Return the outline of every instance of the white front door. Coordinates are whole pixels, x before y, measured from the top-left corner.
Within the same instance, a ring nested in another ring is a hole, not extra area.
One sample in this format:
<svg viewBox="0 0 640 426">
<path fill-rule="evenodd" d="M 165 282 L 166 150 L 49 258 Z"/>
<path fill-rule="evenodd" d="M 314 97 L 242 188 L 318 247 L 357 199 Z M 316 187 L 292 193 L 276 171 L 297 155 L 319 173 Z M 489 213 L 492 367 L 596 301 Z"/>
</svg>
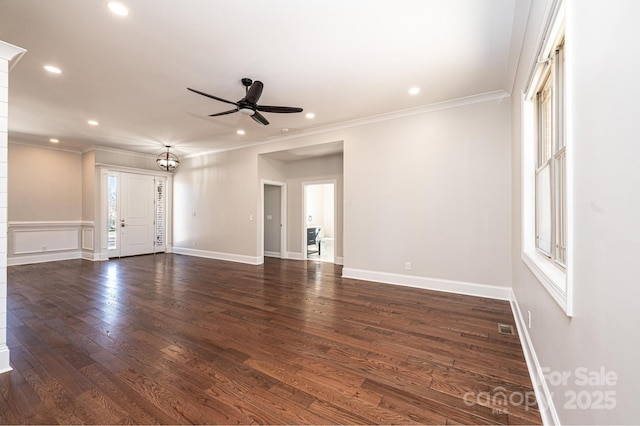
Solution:
<svg viewBox="0 0 640 426">
<path fill-rule="evenodd" d="M 155 181 L 154 176 L 125 173 L 120 173 L 121 183 L 120 187 L 121 201 L 120 222 L 117 226 L 120 232 L 120 256 L 129 256 L 152 253 L 154 252 L 155 227 L 155 218 L 154 187 Z"/>
</svg>

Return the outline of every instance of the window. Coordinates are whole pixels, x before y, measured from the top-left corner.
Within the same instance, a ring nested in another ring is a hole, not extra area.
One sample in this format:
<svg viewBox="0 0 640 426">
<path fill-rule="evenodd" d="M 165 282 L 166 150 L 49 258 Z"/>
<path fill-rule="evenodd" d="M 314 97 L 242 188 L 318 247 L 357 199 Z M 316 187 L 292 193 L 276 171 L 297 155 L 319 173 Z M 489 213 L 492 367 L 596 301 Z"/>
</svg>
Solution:
<svg viewBox="0 0 640 426">
<path fill-rule="evenodd" d="M 165 235 L 165 211 L 164 213 L 165 205 L 165 201 L 164 186 L 167 178 L 156 178 L 155 183 L 155 216 L 156 214 L 155 223 L 156 230 L 155 235 L 155 245 L 160 247 L 165 245 L 164 237 Z"/>
<path fill-rule="evenodd" d="M 118 218 L 119 212 L 118 201 L 118 176 L 114 174 L 108 174 L 108 211 L 107 232 L 108 250 L 115 250 L 118 246 Z"/>
<path fill-rule="evenodd" d="M 522 259 L 568 316 L 572 314 L 572 296 L 570 238 L 571 234 L 571 148 L 570 127 L 565 125 L 568 111 L 565 93 L 567 86 L 567 76 L 565 62 L 566 41 L 564 27 L 564 1 L 558 0 L 549 12 L 545 27 L 523 96 L 522 111 L 522 151 L 523 155 L 522 172 L 523 191 L 522 208 Z"/>
<path fill-rule="evenodd" d="M 566 180 L 565 176 L 566 164 L 566 150 L 564 130 L 564 59 L 563 51 L 564 39 L 554 50 L 546 65 L 541 83 L 535 96 L 536 130 L 535 140 L 536 146 L 535 195 L 536 213 L 535 240 L 537 249 L 561 268 L 566 267 Z"/>
</svg>

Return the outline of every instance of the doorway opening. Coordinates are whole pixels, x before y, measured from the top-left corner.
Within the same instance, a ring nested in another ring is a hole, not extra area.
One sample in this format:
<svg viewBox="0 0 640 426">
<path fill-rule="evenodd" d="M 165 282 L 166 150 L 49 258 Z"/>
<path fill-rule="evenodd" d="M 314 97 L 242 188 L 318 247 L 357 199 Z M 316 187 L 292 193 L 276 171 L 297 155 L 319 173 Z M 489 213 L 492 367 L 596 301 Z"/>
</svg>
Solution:
<svg viewBox="0 0 640 426">
<path fill-rule="evenodd" d="M 304 189 L 304 197 L 303 222 L 304 228 L 302 233 L 304 238 L 303 249 L 304 259 L 321 261 L 335 263 L 336 212 L 336 181 L 327 181 L 323 182 L 303 183 Z"/>
</svg>

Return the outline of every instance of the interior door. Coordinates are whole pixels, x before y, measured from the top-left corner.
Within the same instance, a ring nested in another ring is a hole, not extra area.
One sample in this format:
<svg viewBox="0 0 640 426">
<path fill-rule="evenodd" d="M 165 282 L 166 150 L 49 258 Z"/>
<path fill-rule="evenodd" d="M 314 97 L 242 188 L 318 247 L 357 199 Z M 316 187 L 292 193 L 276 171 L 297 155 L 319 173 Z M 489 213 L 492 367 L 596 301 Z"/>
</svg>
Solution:
<svg viewBox="0 0 640 426">
<path fill-rule="evenodd" d="M 282 258 L 282 243 L 281 239 L 282 229 L 281 209 L 282 205 L 281 195 L 282 187 L 273 185 L 264 184 L 264 219 L 263 223 L 264 237 L 264 256 Z"/>
<path fill-rule="evenodd" d="M 120 223 L 118 224 L 120 232 L 120 256 L 129 256 L 152 253 L 154 252 L 155 227 L 154 176 L 125 173 L 120 173 L 121 183 L 120 187 L 121 201 Z"/>
</svg>

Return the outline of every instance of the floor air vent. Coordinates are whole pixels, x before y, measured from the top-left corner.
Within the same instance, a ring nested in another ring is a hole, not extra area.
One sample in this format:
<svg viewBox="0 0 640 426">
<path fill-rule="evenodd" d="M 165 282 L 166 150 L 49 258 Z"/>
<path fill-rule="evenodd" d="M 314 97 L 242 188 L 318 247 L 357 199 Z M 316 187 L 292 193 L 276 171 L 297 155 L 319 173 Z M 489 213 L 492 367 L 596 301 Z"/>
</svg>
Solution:
<svg viewBox="0 0 640 426">
<path fill-rule="evenodd" d="M 514 329 L 513 325 L 505 324 L 498 324 L 498 332 L 502 334 L 513 335 L 515 335 Z"/>
</svg>

